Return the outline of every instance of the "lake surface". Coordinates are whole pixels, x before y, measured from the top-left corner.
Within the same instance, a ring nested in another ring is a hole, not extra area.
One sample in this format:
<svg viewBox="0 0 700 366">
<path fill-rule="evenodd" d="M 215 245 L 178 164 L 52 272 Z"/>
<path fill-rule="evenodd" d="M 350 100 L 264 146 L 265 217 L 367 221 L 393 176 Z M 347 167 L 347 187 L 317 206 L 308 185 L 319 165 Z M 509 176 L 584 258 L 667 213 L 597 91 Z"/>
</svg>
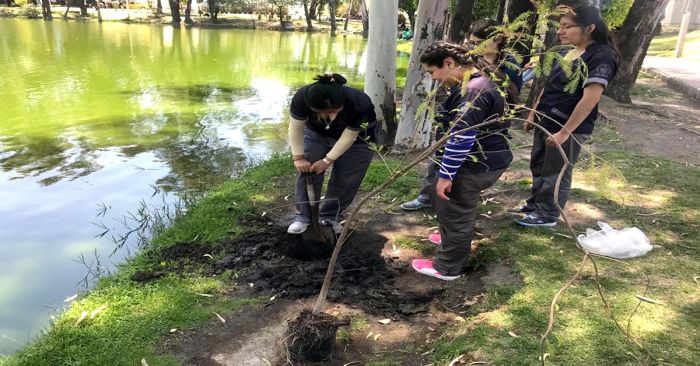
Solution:
<svg viewBox="0 0 700 366">
<path fill-rule="evenodd" d="M 286 126 L 288 102 L 295 89 L 311 81 L 314 74 L 332 70 L 346 75 L 352 86 L 362 88 L 365 42 L 361 37 L 240 30 L 181 29 L 146 25 L 0 19 L 0 244 L 0 354 L 9 354 L 36 336 L 49 322 L 49 316 L 64 306 L 64 299 L 86 289 L 94 272 L 109 270 L 138 248 L 134 236 L 119 250 L 109 236 L 124 234 L 134 222 L 122 219 L 144 205 L 152 209 L 168 205 L 225 181 L 256 160 L 287 149 Z M 404 68 L 408 60 L 403 56 L 398 67 Z M 106 229 L 110 232 L 102 237 L 95 237 Z"/>
</svg>

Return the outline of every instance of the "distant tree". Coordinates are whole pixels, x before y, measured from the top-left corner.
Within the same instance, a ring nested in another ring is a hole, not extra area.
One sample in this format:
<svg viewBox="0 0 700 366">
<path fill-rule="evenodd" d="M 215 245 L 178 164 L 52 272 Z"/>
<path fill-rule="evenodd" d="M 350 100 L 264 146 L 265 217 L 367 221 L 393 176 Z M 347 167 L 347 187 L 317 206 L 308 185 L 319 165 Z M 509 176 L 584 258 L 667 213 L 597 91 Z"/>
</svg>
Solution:
<svg viewBox="0 0 700 366">
<path fill-rule="evenodd" d="M 51 5 L 50 0 L 41 0 L 42 10 L 43 19 L 46 20 L 50 21 L 52 20 Z"/>
<path fill-rule="evenodd" d="M 635 0 L 620 28 L 615 34 L 615 39 L 620 52 L 621 56 L 616 76 L 606 89 L 605 94 L 617 101 L 623 103 L 631 103 L 631 98 L 629 92 L 636 80 L 651 41 L 660 25 L 660 21 L 664 14 L 664 10 L 669 0 Z"/>
<path fill-rule="evenodd" d="M 396 104 L 395 100 L 396 86 L 396 30 L 398 10 L 398 0 L 374 0 L 369 3 L 370 7 L 369 11 L 370 21 L 372 25 L 369 30 L 369 38 L 367 44 L 367 62 L 364 92 L 369 95 L 374 105 L 379 129 L 378 136 L 378 143 L 389 146 L 393 141 L 396 130 Z"/>
<path fill-rule="evenodd" d="M 367 5 L 367 0 L 361 0 L 361 5 L 362 21 L 363 29 L 362 34 L 363 38 L 368 38 L 369 30 L 369 13 Z"/>
<path fill-rule="evenodd" d="M 336 13 L 338 2 L 340 0 L 329 0 L 329 10 L 330 14 L 331 30 L 331 36 L 335 36 L 336 34 L 337 27 L 336 20 Z"/>
<path fill-rule="evenodd" d="M 472 15 L 475 4 L 475 0 L 457 0 L 454 9 L 450 23 L 448 37 L 450 41 L 461 43 L 466 36 L 472 21 Z"/>
<path fill-rule="evenodd" d="M 270 4 L 274 5 L 273 6 L 277 11 L 277 12 L 279 19 L 281 27 L 284 21 L 284 16 L 287 12 L 287 10 L 288 6 L 293 4 L 296 3 L 296 0 L 268 0 Z"/>
<path fill-rule="evenodd" d="M 181 19 L 179 7 L 179 0 L 168 0 L 170 5 L 172 20 L 172 24 L 176 26 L 179 26 Z"/>
<path fill-rule="evenodd" d="M 192 0 L 187 0 L 185 12 L 185 23 L 189 25 L 193 24 L 193 20 L 191 18 Z"/>
<path fill-rule="evenodd" d="M 411 31 L 415 34 L 416 13 L 415 15 L 418 5 L 418 0 L 399 0 L 399 8 L 403 10 L 407 13 L 411 27 Z"/>
<path fill-rule="evenodd" d="M 311 15 L 309 9 L 309 1 L 307 0 L 302 0 L 303 7 L 305 15 L 307 26 L 306 30 L 309 32 L 313 31 L 313 27 Z"/>
</svg>

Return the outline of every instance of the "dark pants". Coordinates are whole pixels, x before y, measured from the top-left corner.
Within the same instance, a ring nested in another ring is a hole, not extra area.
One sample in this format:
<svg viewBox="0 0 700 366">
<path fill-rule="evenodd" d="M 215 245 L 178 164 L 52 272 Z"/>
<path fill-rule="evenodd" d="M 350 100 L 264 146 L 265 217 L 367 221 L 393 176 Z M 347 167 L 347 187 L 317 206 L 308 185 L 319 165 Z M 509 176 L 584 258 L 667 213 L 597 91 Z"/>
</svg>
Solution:
<svg viewBox="0 0 700 366">
<path fill-rule="evenodd" d="M 547 133 L 535 128 L 530 165 L 533 178 L 531 197 L 526 200 L 526 207 L 533 210 L 544 218 L 552 220 L 558 220 L 560 213 L 554 202 L 555 185 L 564 162 L 558 148 L 546 146 Z M 568 199 L 572 181 L 572 172 L 581 150 L 581 145 L 591 136 L 587 134 L 574 134 L 561 146 L 569 160 L 569 164 L 560 184 L 559 191 L 559 204 L 563 210 Z"/>
<path fill-rule="evenodd" d="M 443 200 L 435 195 L 437 178 L 433 184 L 431 195 L 440 226 L 441 241 L 432 266 L 442 274 L 452 276 L 461 274 L 466 266 L 469 258 L 473 233 L 481 191 L 494 185 L 505 171 L 504 169 L 482 173 L 471 173 L 462 168 L 456 175 L 449 195 L 450 200 Z"/>
<path fill-rule="evenodd" d="M 339 221 L 343 212 L 352 202 L 360 187 L 373 156 L 373 152 L 365 143 L 358 143 L 353 145 L 332 164 L 331 174 L 324 200 L 320 205 L 319 212 L 320 218 Z M 333 146 L 337 140 L 319 134 L 307 128 L 304 133 L 304 155 L 312 164 L 317 161 L 323 159 Z M 308 196 L 306 188 L 306 173 L 297 175 L 295 190 L 296 212 L 296 221 L 312 223 Z M 316 199 L 320 199 L 324 174 L 313 174 L 312 178 Z"/>
<path fill-rule="evenodd" d="M 430 193 L 434 183 L 436 175 L 436 165 L 433 161 L 429 161 L 426 174 L 424 178 L 422 188 L 417 198 L 417 200 L 421 202 L 426 204 L 430 202 L 431 198 Z"/>
</svg>

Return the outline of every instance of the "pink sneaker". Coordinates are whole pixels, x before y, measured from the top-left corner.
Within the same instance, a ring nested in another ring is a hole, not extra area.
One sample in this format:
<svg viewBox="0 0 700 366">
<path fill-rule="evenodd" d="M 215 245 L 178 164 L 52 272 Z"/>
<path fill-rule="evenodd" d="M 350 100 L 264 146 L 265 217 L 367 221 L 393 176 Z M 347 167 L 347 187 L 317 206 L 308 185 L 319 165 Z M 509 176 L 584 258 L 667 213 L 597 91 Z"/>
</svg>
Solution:
<svg viewBox="0 0 700 366">
<path fill-rule="evenodd" d="M 433 233 L 428 236 L 428 240 L 433 243 L 437 245 L 441 244 L 441 234 L 439 233 Z"/>
<path fill-rule="evenodd" d="M 459 275 L 455 276 L 451 276 L 443 275 L 433 268 L 432 260 L 426 259 L 414 259 L 412 262 L 412 267 L 419 273 L 436 278 L 447 281 L 451 281 L 456 279 L 460 277 Z"/>
</svg>

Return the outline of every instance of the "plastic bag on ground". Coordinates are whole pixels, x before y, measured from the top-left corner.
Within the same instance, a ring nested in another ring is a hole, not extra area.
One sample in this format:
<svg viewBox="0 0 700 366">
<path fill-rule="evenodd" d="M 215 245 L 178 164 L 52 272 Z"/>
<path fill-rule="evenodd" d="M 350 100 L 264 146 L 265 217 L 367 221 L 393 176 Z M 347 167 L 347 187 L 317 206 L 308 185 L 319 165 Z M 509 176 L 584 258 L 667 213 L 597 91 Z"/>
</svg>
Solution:
<svg viewBox="0 0 700 366">
<path fill-rule="evenodd" d="M 653 248 L 648 238 L 642 231 L 635 227 L 618 230 L 612 228 L 606 223 L 598 221 L 598 225 L 602 229 L 598 231 L 588 228 L 585 235 L 582 234 L 578 236 L 578 240 L 584 249 L 591 253 L 622 259 L 643 256 Z"/>
</svg>

